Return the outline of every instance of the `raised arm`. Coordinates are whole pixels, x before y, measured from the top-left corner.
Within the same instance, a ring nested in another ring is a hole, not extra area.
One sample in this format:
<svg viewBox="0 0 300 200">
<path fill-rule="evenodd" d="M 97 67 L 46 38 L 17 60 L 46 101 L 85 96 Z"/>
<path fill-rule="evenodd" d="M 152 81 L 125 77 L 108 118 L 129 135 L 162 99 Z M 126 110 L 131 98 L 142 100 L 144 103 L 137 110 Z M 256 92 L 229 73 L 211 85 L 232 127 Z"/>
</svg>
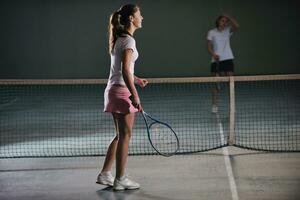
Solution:
<svg viewBox="0 0 300 200">
<path fill-rule="evenodd" d="M 224 17 L 228 18 L 229 22 L 230 22 L 232 27 L 232 31 L 234 31 L 238 30 L 238 29 L 240 26 L 237 20 L 230 16 L 226 14 L 222 16 L 226 16 Z"/>
</svg>

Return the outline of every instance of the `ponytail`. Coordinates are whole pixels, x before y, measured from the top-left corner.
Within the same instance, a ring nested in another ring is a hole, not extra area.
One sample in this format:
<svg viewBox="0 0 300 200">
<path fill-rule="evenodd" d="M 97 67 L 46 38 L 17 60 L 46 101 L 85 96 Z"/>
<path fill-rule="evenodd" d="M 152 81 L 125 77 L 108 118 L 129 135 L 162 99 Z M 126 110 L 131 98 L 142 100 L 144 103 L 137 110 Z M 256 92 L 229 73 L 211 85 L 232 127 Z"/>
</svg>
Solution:
<svg viewBox="0 0 300 200">
<path fill-rule="evenodd" d="M 129 16 L 134 14 L 139 9 L 136 5 L 128 4 L 123 6 L 119 9 L 120 10 L 114 12 L 110 17 L 108 29 L 109 37 L 109 53 L 112 53 L 116 40 L 124 34 L 126 34 L 130 35 L 127 30 L 130 24 Z"/>
<path fill-rule="evenodd" d="M 108 29 L 109 35 L 109 52 L 111 53 L 115 43 L 118 37 L 118 31 L 119 33 L 121 29 L 122 30 L 120 22 L 120 15 L 118 11 L 116 11 L 110 16 L 110 20 Z"/>
</svg>

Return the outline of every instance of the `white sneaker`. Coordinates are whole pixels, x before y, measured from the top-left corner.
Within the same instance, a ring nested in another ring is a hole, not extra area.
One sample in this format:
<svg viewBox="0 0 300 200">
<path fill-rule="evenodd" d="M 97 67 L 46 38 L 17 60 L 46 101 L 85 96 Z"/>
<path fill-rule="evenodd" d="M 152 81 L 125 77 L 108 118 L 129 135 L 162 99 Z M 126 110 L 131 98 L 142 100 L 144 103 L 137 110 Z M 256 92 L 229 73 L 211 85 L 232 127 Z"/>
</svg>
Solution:
<svg viewBox="0 0 300 200">
<path fill-rule="evenodd" d="M 212 105 L 212 111 L 210 112 L 215 113 L 219 112 L 218 111 L 218 107 L 216 105 Z"/>
<path fill-rule="evenodd" d="M 114 178 L 111 173 L 112 172 L 105 172 L 103 173 L 103 172 L 98 175 L 96 183 L 104 185 L 113 186 L 114 182 Z"/>
<path fill-rule="evenodd" d="M 113 188 L 115 190 L 124 190 L 126 189 L 131 190 L 140 188 L 140 186 L 137 182 L 133 181 L 126 177 L 122 178 L 122 180 L 117 179 L 117 177 L 114 181 Z"/>
</svg>

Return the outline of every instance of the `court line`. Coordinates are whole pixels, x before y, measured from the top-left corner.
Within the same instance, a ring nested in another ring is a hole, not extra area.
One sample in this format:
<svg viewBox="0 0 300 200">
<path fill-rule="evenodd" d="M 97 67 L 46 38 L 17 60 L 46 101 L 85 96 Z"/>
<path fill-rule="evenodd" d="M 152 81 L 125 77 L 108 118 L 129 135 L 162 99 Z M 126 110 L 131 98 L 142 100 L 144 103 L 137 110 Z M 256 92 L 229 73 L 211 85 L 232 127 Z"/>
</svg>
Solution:
<svg viewBox="0 0 300 200">
<path fill-rule="evenodd" d="M 234 200 L 238 200 L 239 199 L 238 196 L 237 189 L 235 181 L 233 174 L 231 163 L 230 161 L 228 147 L 223 147 L 222 149 L 224 157 L 226 170 L 227 172 L 228 179 L 230 187 L 232 199 Z M 221 143 L 223 144 L 225 143 L 224 136 L 225 138 L 224 134 L 223 127 L 218 113 L 216 113 L 217 120 L 219 127 L 220 131 Z"/>
</svg>

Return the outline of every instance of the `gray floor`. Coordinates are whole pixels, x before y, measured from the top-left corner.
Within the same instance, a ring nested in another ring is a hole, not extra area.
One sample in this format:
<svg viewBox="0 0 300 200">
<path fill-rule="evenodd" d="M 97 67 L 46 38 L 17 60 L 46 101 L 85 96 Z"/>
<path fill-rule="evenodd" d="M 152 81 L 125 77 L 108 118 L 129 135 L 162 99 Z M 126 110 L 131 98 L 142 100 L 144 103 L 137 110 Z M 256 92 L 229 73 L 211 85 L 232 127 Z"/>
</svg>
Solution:
<svg viewBox="0 0 300 200">
<path fill-rule="evenodd" d="M 210 200 L 221 200 L 234 199 L 229 182 L 230 178 L 222 149 L 189 155 L 180 155 L 167 158 L 159 156 L 130 156 L 128 163 L 128 174 L 141 184 L 141 189 L 133 191 L 114 192 L 109 188 L 95 184 L 95 179 L 99 171 L 99 167 L 103 161 L 104 157 L 45 158 L 0 159 L 0 200 L 32 199 L 49 200 L 63 199 L 74 200 L 84 199 L 107 200 L 146 200 L 150 199 L 165 200 L 197 200 L 201 199 Z M 229 159 L 238 195 L 237 199 L 266 200 L 287 200 L 300 199 L 300 153 L 273 153 L 249 151 L 229 147 L 230 154 Z"/>
</svg>

